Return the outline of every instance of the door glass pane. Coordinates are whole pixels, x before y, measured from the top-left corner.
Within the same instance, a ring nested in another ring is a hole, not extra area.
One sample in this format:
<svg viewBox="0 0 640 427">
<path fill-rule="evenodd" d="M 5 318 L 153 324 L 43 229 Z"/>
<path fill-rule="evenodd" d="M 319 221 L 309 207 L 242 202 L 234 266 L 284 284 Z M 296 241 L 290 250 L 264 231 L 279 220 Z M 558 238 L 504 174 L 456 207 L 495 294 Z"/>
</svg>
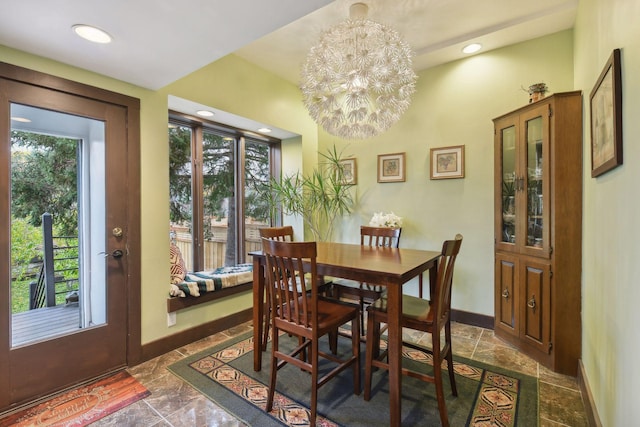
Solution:
<svg viewBox="0 0 640 427">
<path fill-rule="evenodd" d="M 261 243 L 259 235 L 259 228 L 270 226 L 270 212 L 268 202 L 260 195 L 264 193 L 263 188 L 268 185 L 270 178 L 269 155 L 269 145 L 262 142 L 247 140 L 245 144 L 245 187 L 244 191 L 245 223 L 245 248 L 247 253 L 252 251 L 261 250 Z"/>
<path fill-rule="evenodd" d="M 501 130 L 502 152 L 502 212 L 503 224 L 501 240 L 505 242 L 515 243 L 516 239 L 516 229 L 515 225 L 516 205 L 515 197 L 516 183 L 516 130 L 515 125 Z"/>
<path fill-rule="evenodd" d="M 193 271 L 192 205 L 192 176 L 191 157 L 192 132 L 191 127 L 169 124 L 169 167 L 170 199 L 170 232 L 171 242 L 179 248 L 188 271 Z"/>
<path fill-rule="evenodd" d="M 11 338 L 13 347 L 48 339 L 106 323 L 106 291 L 105 235 L 104 122 L 18 104 L 11 104 L 11 306 Z"/>
<path fill-rule="evenodd" d="M 543 160 L 542 137 L 542 117 L 537 117 L 526 122 L 527 136 L 527 220 L 528 227 L 527 234 L 527 246 L 542 247 L 543 243 L 543 214 L 544 210 L 543 179 L 543 168 L 544 164 Z"/>
<path fill-rule="evenodd" d="M 204 270 L 211 270 L 223 266 L 231 266 L 237 264 L 236 250 L 237 234 L 236 225 L 236 201 L 234 192 L 235 184 L 235 139 L 230 137 L 205 131 L 203 135 L 203 218 L 204 244 Z"/>
</svg>

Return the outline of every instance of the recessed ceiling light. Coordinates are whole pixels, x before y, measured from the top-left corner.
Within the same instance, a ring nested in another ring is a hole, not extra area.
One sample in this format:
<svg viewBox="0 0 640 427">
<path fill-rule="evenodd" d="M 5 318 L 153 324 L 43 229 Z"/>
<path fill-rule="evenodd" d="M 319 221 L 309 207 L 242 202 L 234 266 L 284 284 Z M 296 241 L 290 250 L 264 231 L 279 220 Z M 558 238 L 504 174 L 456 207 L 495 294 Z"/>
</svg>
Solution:
<svg viewBox="0 0 640 427">
<path fill-rule="evenodd" d="M 199 110 L 195 113 L 197 114 L 204 117 L 209 117 L 214 116 L 214 113 L 212 111 L 206 110 Z"/>
<path fill-rule="evenodd" d="M 257 130 L 260 132 L 263 133 L 270 133 L 272 130 L 269 128 L 264 127 Z"/>
<path fill-rule="evenodd" d="M 470 54 L 470 53 L 474 53 L 478 51 L 482 48 L 482 45 L 478 43 L 473 43 L 468 45 L 467 45 L 462 49 L 463 53 Z"/>
<path fill-rule="evenodd" d="M 111 42 L 112 38 L 109 34 L 99 28 L 88 25 L 82 24 L 78 24 L 71 27 L 77 35 L 89 41 L 96 43 L 106 44 Z"/>
<path fill-rule="evenodd" d="M 25 123 L 30 123 L 31 121 L 31 120 L 26 118 L 20 117 L 11 117 L 11 120 L 18 122 Z"/>
</svg>

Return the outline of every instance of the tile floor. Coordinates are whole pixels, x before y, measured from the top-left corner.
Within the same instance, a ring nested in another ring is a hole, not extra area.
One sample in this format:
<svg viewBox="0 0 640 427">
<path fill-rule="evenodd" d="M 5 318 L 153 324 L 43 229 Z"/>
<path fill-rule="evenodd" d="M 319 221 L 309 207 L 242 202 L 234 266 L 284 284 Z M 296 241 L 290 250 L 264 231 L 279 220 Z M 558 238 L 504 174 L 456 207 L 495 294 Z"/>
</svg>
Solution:
<svg viewBox="0 0 640 427">
<path fill-rule="evenodd" d="M 94 426 L 171 426 L 175 427 L 190 426 L 244 426 L 242 423 L 165 369 L 165 367 L 182 358 L 193 354 L 222 342 L 238 334 L 250 331 L 252 326 L 249 322 L 211 336 L 153 359 L 130 369 L 128 371 L 153 393 L 145 399 L 137 402 L 91 425 Z M 575 378 L 557 374 L 545 368 L 494 336 L 493 331 L 463 324 L 452 323 L 454 353 L 467 358 L 525 373 L 538 378 L 540 386 L 540 427 L 577 426 L 588 426 L 587 418 L 579 389 Z M 419 342 L 426 338 L 420 333 L 413 332 L 404 338 Z"/>
</svg>

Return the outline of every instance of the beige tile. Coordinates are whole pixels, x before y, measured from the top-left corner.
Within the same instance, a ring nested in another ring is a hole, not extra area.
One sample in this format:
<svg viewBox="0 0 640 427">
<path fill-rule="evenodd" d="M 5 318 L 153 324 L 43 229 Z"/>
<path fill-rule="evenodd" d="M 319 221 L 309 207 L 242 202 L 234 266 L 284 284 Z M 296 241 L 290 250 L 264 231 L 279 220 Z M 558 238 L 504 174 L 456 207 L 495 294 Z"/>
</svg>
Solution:
<svg viewBox="0 0 640 427">
<path fill-rule="evenodd" d="M 210 426 L 231 427 L 238 427 L 246 425 L 208 399 L 201 397 L 190 402 L 184 407 L 176 411 L 166 418 L 174 427 Z"/>
<path fill-rule="evenodd" d="M 534 377 L 538 377 L 538 363 L 529 357 L 519 352 L 513 347 L 505 345 L 496 345 L 481 338 L 471 359 L 481 362 L 529 375 Z"/>
<path fill-rule="evenodd" d="M 550 420 L 549 420 L 542 418 L 539 421 L 539 427 L 567 427 L 567 426 L 561 423 Z"/>
<path fill-rule="evenodd" d="M 155 358 L 136 366 L 127 369 L 128 372 L 141 383 L 146 386 L 150 383 L 159 380 L 172 374 L 166 369 L 167 366 L 178 361 L 184 357 L 183 355 L 175 351 L 173 351 Z"/>
<path fill-rule="evenodd" d="M 540 377 L 540 381 L 563 387 L 576 391 L 579 391 L 579 386 L 576 377 L 569 376 L 554 372 L 551 370 L 541 365 L 540 365 L 539 369 Z"/>
<path fill-rule="evenodd" d="M 222 332 L 224 334 L 230 337 L 233 337 L 247 332 L 251 332 L 253 330 L 251 321 L 249 321 L 233 327 L 227 330 Z"/>
<path fill-rule="evenodd" d="M 484 329 L 479 327 L 464 324 L 456 322 L 451 322 L 451 329 L 452 337 L 456 337 L 463 338 L 476 341 L 480 338 L 483 333 Z"/>
<path fill-rule="evenodd" d="M 137 425 L 140 420 L 145 420 L 145 425 L 163 425 L 157 423 L 165 422 L 161 416 L 156 412 L 144 401 L 140 400 L 106 417 L 91 424 L 92 427 L 105 427 L 112 426 L 116 427 Z"/>
<path fill-rule="evenodd" d="M 202 394 L 180 379 L 172 374 L 170 374 L 161 380 L 151 382 L 147 387 L 152 394 L 144 400 L 163 417 L 167 417 L 187 405 L 193 400 L 203 398 Z"/>
<path fill-rule="evenodd" d="M 539 410 L 540 418 L 545 420 L 554 421 L 568 426 L 579 427 L 587 427 L 588 423 L 585 410 L 580 393 L 580 392 L 542 382 L 540 382 L 539 397 L 540 406 Z"/>
<path fill-rule="evenodd" d="M 232 338 L 225 333 L 218 333 L 189 344 L 178 349 L 176 351 L 185 356 L 189 356 L 195 354 L 213 347 L 218 345 Z"/>
</svg>

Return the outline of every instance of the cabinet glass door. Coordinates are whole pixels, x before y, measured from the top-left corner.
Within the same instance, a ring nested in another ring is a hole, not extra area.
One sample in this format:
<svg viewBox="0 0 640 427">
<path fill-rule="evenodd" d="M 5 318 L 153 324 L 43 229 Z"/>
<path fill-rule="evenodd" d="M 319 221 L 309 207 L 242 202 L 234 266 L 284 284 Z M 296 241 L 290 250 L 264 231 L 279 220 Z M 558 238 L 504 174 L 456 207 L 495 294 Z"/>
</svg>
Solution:
<svg viewBox="0 0 640 427">
<path fill-rule="evenodd" d="M 525 121 L 527 154 L 526 160 L 527 196 L 526 204 L 527 220 L 527 235 L 526 242 L 522 242 L 527 246 L 541 248 L 543 247 L 544 226 L 543 217 L 545 205 L 544 200 L 544 167 L 543 156 L 544 152 L 543 147 L 543 121 L 541 116 Z"/>
<path fill-rule="evenodd" d="M 517 180 L 516 173 L 516 137 L 517 135 L 515 126 L 510 126 L 500 130 L 501 134 L 502 166 L 501 164 L 502 176 L 502 232 L 500 241 L 510 243 L 515 243 L 517 238 L 516 233 L 516 199 L 515 201 Z"/>
</svg>

